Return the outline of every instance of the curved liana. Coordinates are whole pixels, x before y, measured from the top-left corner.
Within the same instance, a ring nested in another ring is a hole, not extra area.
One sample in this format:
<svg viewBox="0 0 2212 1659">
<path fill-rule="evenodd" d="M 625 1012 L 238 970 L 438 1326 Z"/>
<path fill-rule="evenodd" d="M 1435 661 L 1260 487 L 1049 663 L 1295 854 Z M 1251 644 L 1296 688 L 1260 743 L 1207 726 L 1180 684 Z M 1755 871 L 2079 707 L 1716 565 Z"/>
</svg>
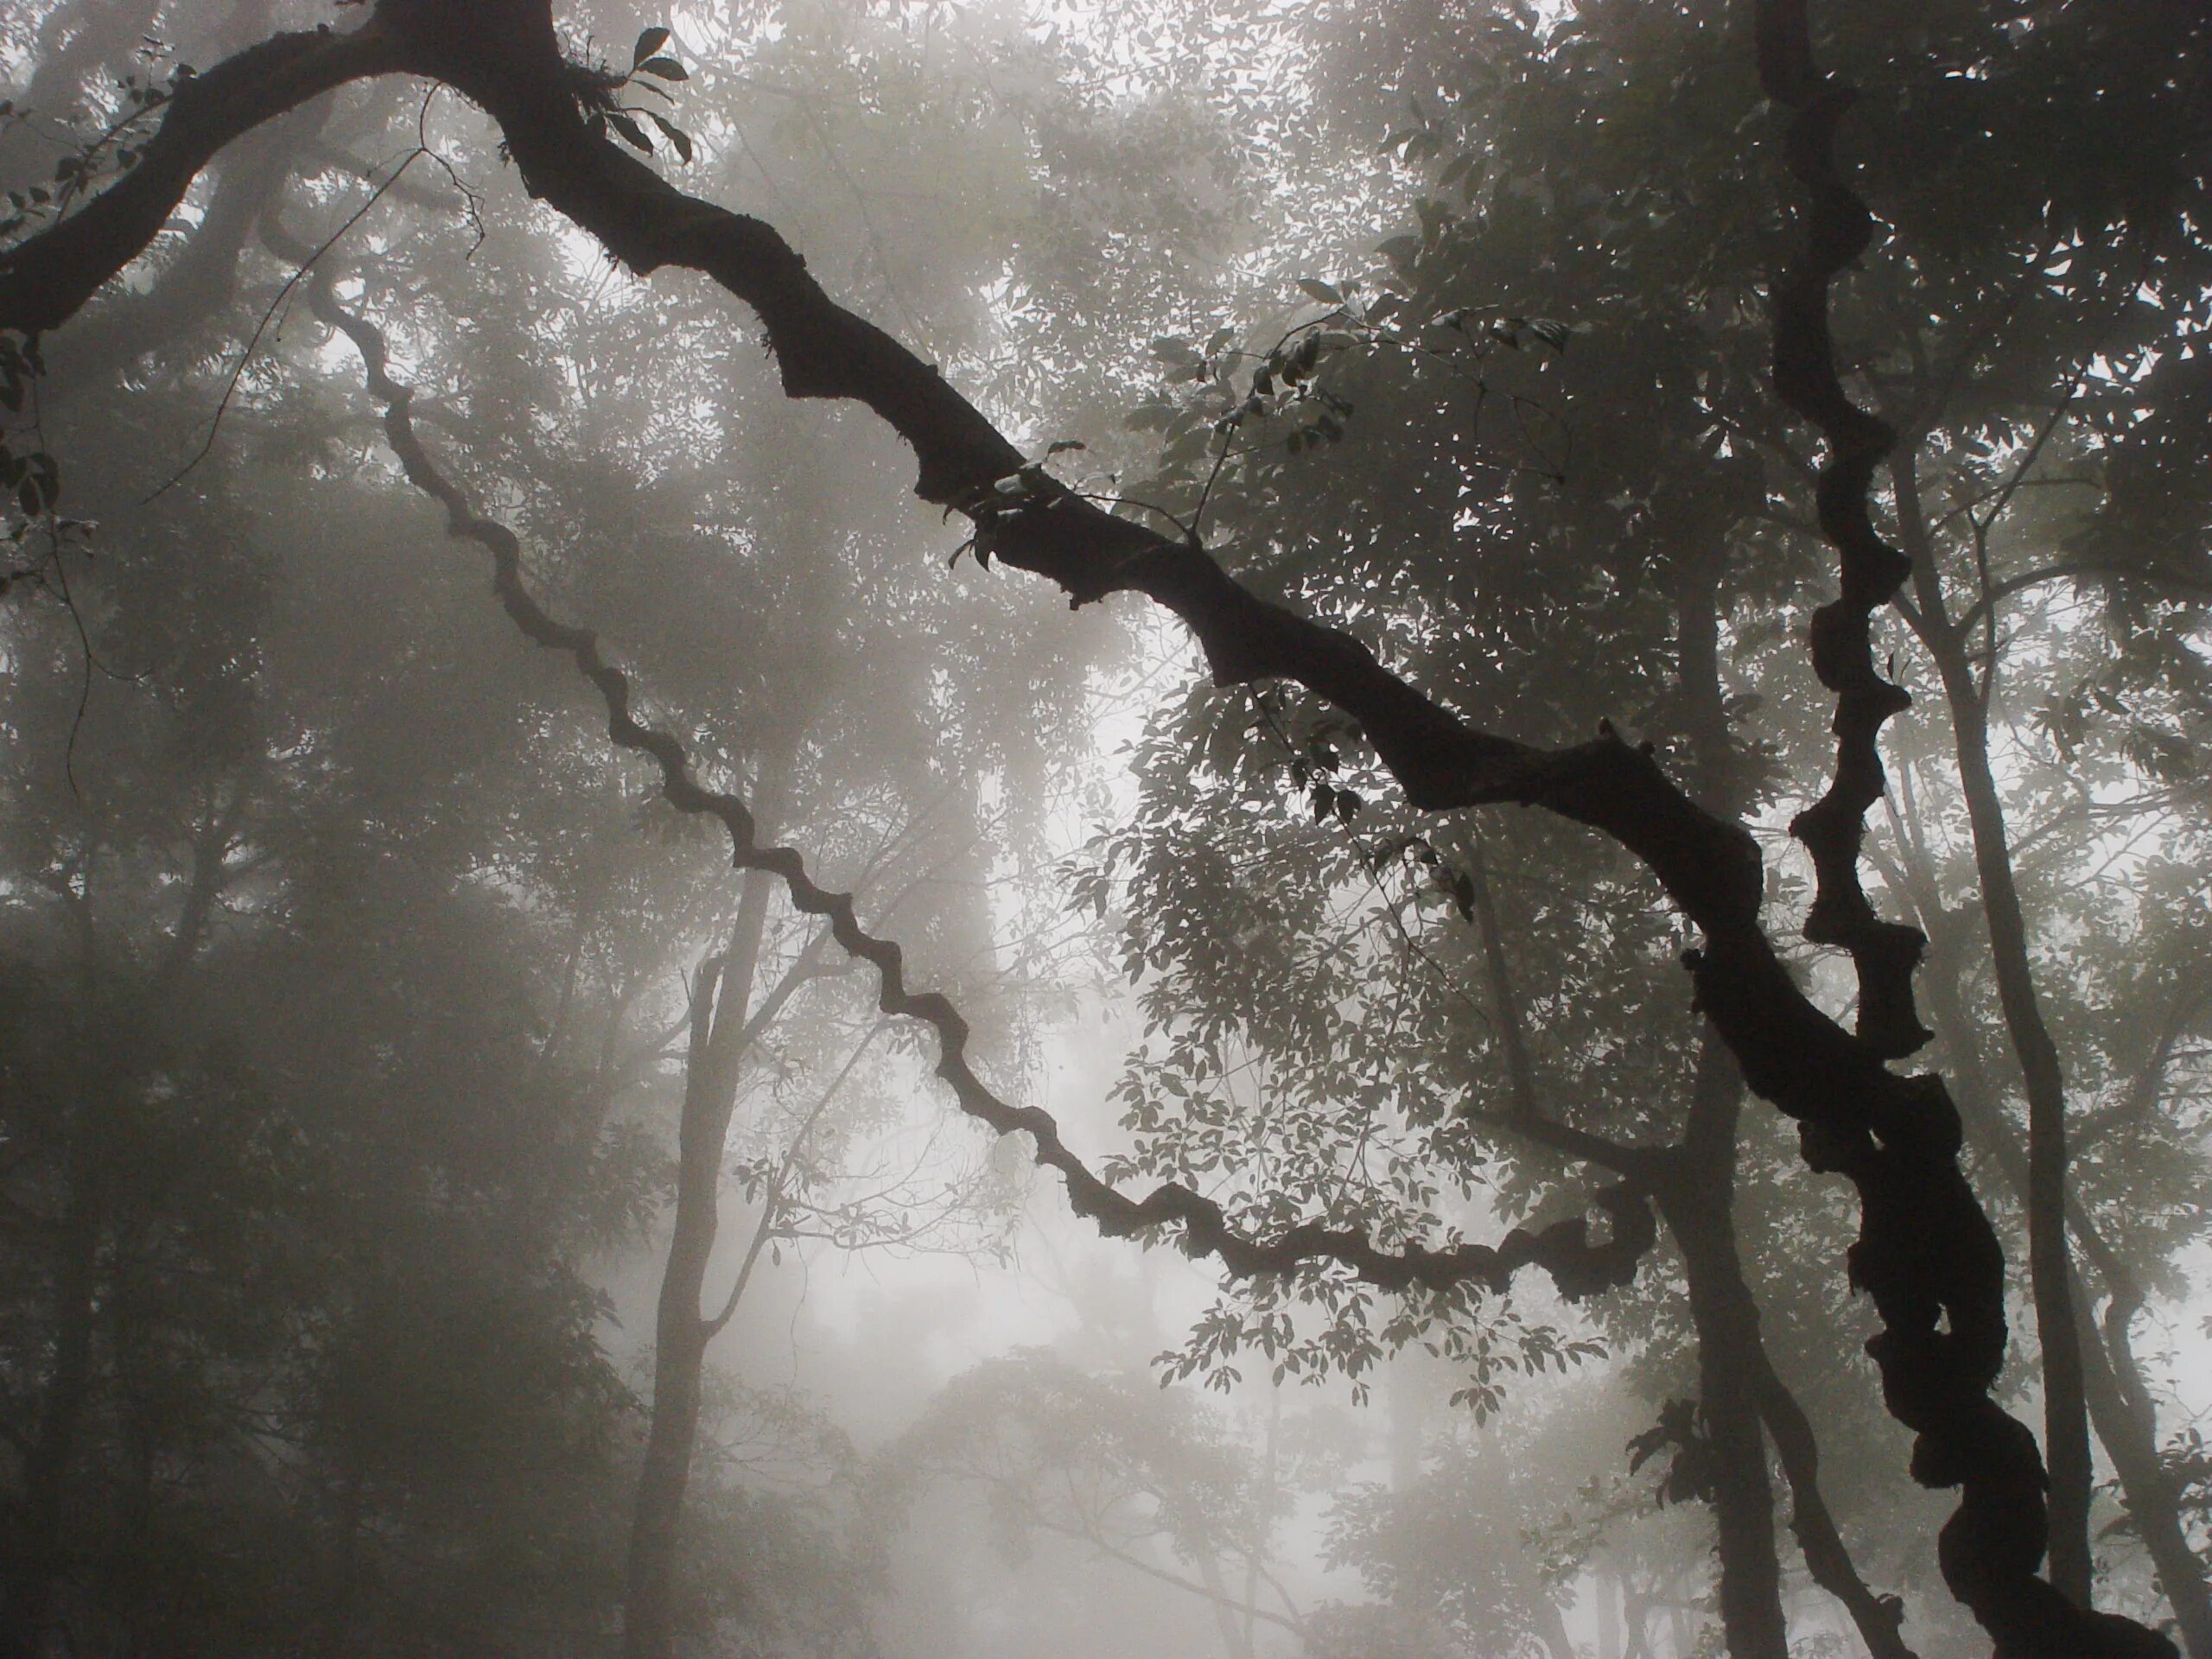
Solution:
<svg viewBox="0 0 2212 1659">
<path fill-rule="evenodd" d="M 1238 1277 L 1293 1273 L 1306 1264 L 1334 1262 L 1383 1289 L 1443 1291 L 1469 1281 L 1501 1293 L 1522 1267 L 1541 1267 L 1570 1300 L 1626 1283 L 1656 1241 L 1656 1222 L 1642 1188 L 1624 1183 L 1599 1191 L 1592 1201 L 1611 1218 L 1608 1236 L 1592 1242 L 1586 1217 L 1575 1217 L 1534 1231 L 1516 1227 L 1496 1247 L 1465 1243 L 1445 1249 L 1378 1248 L 1357 1230 L 1306 1222 L 1267 1241 L 1237 1231 L 1221 1205 L 1185 1185 L 1163 1183 L 1140 1201 L 1104 1182 L 1065 1143 L 1055 1119 L 1042 1109 L 1014 1107 L 982 1082 L 967 1057 L 969 1027 L 947 996 L 907 988 L 901 946 L 862 927 L 851 893 L 824 889 L 810 876 L 796 848 L 759 842 L 754 817 L 739 794 L 701 784 L 680 740 L 634 718 L 628 676 L 604 660 L 592 632 L 559 622 L 537 604 L 523 578 L 520 542 L 506 525 L 480 514 L 430 456 L 410 418 L 411 390 L 391 378 L 387 345 L 380 327 L 339 302 L 327 277 L 317 276 L 308 293 L 314 315 L 352 340 L 363 359 L 366 387 L 384 405 L 384 432 L 409 481 L 444 507 L 450 534 L 474 542 L 492 556 L 495 590 L 509 616 L 531 642 L 568 655 L 603 701 L 613 743 L 651 758 L 660 772 L 663 794 L 678 812 L 713 817 L 725 827 L 737 868 L 768 873 L 784 884 L 796 909 L 826 920 L 839 947 L 878 971 L 881 1011 L 927 1023 L 938 1039 L 938 1075 L 950 1087 L 963 1110 L 1001 1134 L 1027 1133 L 1036 1163 L 1061 1175 L 1071 1208 L 1111 1237 L 1174 1225 L 1188 1254 L 1216 1256 Z M 310 251 L 270 226 L 267 239 L 289 257 L 302 258 Z"/>
<path fill-rule="evenodd" d="M 1818 888 L 1803 930 L 1809 941 L 1846 948 L 1854 958 L 1859 989 L 1857 1035 L 1886 1058 L 1914 1053 L 1930 1039 L 1915 1012 L 1912 978 L 1926 942 L 1917 928 L 1878 917 L 1861 885 L 1859 868 L 1866 813 L 1881 798 L 1885 780 L 1878 746 L 1881 726 L 1910 706 L 1910 697 L 1878 669 L 1872 638 L 1872 618 L 1891 601 L 1910 572 L 1910 560 L 1878 535 L 1868 504 L 1872 479 L 1896 442 L 1890 425 L 1849 398 L 1837 372 L 1829 323 L 1829 287 L 1867 249 L 1873 233 L 1872 214 L 1836 169 L 1832 136 L 1854 97 L 1852 89 L 1820 73 L 1812 60 L 1804 0 L 1770 0 L 1756 12 L 1761 83 L 1769 99 L 1792 112 L 1785 143 L 1789 169 L 1806 194 L 1803 246 L 1793 265 L 1773 283 L 1773 382 L 1780 400 L 1820 430 L 1827 450 L 1815 485 L 1818 522 L 1839 556 L 1840 593 L 1815 613 L 1809 636 L 1811 662 L 1822 685 L 1835 694 L 1836 764 L 1827 791 L 1790 825 L 1815 865 Z"/>
</svg>

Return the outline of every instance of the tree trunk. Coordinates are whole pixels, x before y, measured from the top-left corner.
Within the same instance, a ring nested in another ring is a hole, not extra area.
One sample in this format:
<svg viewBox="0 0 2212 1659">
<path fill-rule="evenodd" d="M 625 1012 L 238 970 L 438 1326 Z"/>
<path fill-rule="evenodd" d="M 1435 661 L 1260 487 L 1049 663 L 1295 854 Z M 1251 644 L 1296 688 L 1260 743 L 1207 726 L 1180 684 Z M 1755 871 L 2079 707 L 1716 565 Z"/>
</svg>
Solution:
<svg viewBox="0 0 2212 1659">
<path fill-rule="evenodd" d="M 0 1659 L 36 1659 L 43 1651 L 54 1590 L 65 1555 L 62 1535 L 67 1516 L 66 1496 L 70 1465 L 90 1392 L 98 1250 L 101 1230 L 96 1208 L 81 1195 L 73 1200 L 63 1229 L 56 1280 L 56 1317 L 54 1367 L 42 1395 L 35 1436 L 24 1460 L 20 1535 L 14 1540 L 13 1560 L 8 1566 L 4 1609 L 0 1611 Z"/>
<path fill-rule="evenodd" d="M 1700 1397 L 1714 1476 L 1711 1497 L 1718 1529 L 1719 1592 L 1732 1659 L 1787 1659 L 1787 1637 L 1773 1526 L 1773 1500 L 1758 1400 L 1766 1363 L 1760 1345 L 1758 1308 L 1741 1272 L 1732 1211 L 1742 1079 L 1732 1056 L 1709 1025 L 1705 1031 L 1682 1140 L 1673 1147 L 1645 1154 L 1660 1173 L 1653 1196 L 1682 1254 L 1697 1347 Z M 1519 1122 L 1531 1133 L 1544 1122 L 1522 1011 L 1504 949 L 1503 930 L 1479 849 L 1470 848 L 1466 869 Z"/>
<path fill-rule="evenodd" d="M 1611 1573 L 1600 1569 L 1594 1579 L 1598 1643 L 1595 1659 L 1622 1659 L 1620 1614 L 1620 1586 Z"/>
<path fill-rule="evenodd" d="M 2076 1274 L 2070 1287 L 2089 1415 L 2118 1476 L 2124 1505 L 2152 1560 L 2158 1586 L 2172 1607 L 2189 1659 L 2212 1659 L 2212 1594 L 2203 1563 L 2190 1546 L 2181 1519 L 2179 1484 L 2158 1454 L 2156 1415 L 2133 1354 L 2125 1344 L 2124 1318 L 2116 1340 L 2101 1338 L 2092 1325 L 2089 1297 Z M 1927 925 L 1932 945 L 1922 978 L 1931 1011 L 1944 1034 L 1947 1060 L 1965 1122 L 2017 1198 L 2025 1195 L 2029 1175 L 2027 1161 L 1985 1083 L 1986 1063 L 1959 993 L 1959 965 L 1952 930 L 1944 926 L 1931 874 L 1921 861 L 1917 846 L 1900 839 L 1900 854 L 1916 906 Z M 2088 1233 L 2090 1249 L 2116 1299 L 2124 1294 L 2120 1267 Z M 2087 1227 L 2086 1218 L 2075 1216 L 2077 1232 Z"/>
<path fill-rule="evenodd" d="M 1758 1405 L 1761 1354 L 1758 1310 L 1741 1270 L 1732 1213 L 1737 1125 L 1743 1086 L 1732 1058 L 1719 1039 L 1708 1033 L 1700 1047 L 1688 1129 L 1656 1192 L 1660 1209 L 1682 1253 L 1698 1350 L 1700 1426 L 1707 1439 L 1719 1560 L 1719 1602 L 1730 1659 L 1788 1659 L 1789 1649 L 1774 1530 L 1774 1501 Z"/>
<path fill-rule="evenodd" d="M 1538 1633 L 1552 1659 L 1579 1659 L 1579 1650 L 1573 1643 L 1560 1607 L 1548 1597 L 1540 1598 L 1537 1612 L 1540 1626 Z"/>
<path fill-rule="evenodd" d="M 1240 1604 L 1230 1592 L 1217 1560 L 1210 1549 L 1198 1552 L 1197 1566 L 1215 1621 L 1225 1659 L 1252 1659 L 1253 1649 L 1247 1623 L 1239 1618 Z"/>
<path fill-rule="evenodd" d="M 2025 1194 L 2031 1281 L 2042 1354 L 2049 1493 L 2049 1573 L 2053 1585 L 2082 1608 L 2091 1606 L 2092 1579 L 2089 1523 L 2093 1475 L 2082 1359 L 2072 1297 L 2072 1268 L 2066 1217 L 2068 1185 L 2064 1084 L 2058 1050 L 2039 1007 L 2003 808 L 1988 752 L 1988 709 L 1995 664 L 1992 662 L 1984 684 L 1977 686 L 1963 637 L 1949 621 L 1917 493 L 1913 459 L 1907 454 L 1892 462 L 1900 524 L 1912 561 L 1922 617 L 1918 632 L 1937 667 L 1948 704 L 1999 1001 L 2027 1097 L 2029 1129 Z"/>
<path fill-rule="evenodd" d="M 741 1045 L 773 883 L 754 872 L 747 876 L 729 947 L 720 969 L 702 972 L 680 1118 L 678 1177 L 671 1241 L 658 1304 L 653 1393 L 646 1450 L 636 1493 L 626 1573 L 623 1659 L 671 1659 L 675 1635 L 674 1590 L 681 1519 L 696 1439 L 709 1326 L 702 1305 L 704 1282 L 718 1231 L 721 1166 L 742 1057 Z"/>
<path fill-rule="evenodd" d="M 2204 1562 L 2190 1546 L 2181 1516 L 2181 1484 L 2158 1454 L 2156 1408 L 2144 1385 L 2126 1332 L 2135 1306 L 2120 1287 L 2108 1282 L 2114 1301 L 2101 1337 L 2088 1316 L 2089 1300 L 2077 1276 L 2075 1296 L 2090 1415 L 2119 1478 L 2124 1507 L 2153 1565 L 2158 1582 L 2170 1601 L 2189 1659 L 2212 1659 L 2212 1588 L 2208 1588 Z"/>
<path fill-rule="evenodd" d="M 1743 1080 L 1733 1057 L 1709 1025 L 1704 1027 L 1688 1110 L 1656 1198 L 1681 1249 L 1698 1348 L 1700 1400 L 1713 1459 L 1714 1508 L 1720 1555 L 1719 1599 L 1731 1659 L 1788 1654 L 1787 1630 L 1774 1532 L 1774 1502 L 1758 1397 L 1766 1367 L 1757 1304 L 1743 1274 L 1732 1212 Z M 1720 591 L 1728 529 L 1758 496 L 1754 474 L 1740 469 L 1719 477 L 1720 487 L 1662 504 L 1674 555 L 1677 682 L 1687 737 L 1686 788 L 1706 808 L 1731 816 L 1743 810 L 1746 795 L 1726 710 L 1719 664 Z"/>
</svg>

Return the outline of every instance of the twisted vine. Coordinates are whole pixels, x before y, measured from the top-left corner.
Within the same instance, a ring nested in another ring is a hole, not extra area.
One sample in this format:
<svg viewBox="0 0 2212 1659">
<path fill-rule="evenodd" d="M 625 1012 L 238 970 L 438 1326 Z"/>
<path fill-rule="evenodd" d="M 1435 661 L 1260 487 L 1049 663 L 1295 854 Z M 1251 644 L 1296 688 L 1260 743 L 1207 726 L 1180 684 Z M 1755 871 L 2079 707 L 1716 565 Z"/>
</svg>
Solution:
<svg viewBox="0 0 2212 1659">
<path fill-rule="evenodd" d="M 1238 1231 L 1220 1204 L 1183 1184 L 1164 1183 L 1140 1201 L 1101 1179 L 1066 1144 L 1052 1114 L 1009 1103 L 982 1081 L 967 1056 L 970 1027 L 946 995 L 907 987 L 902 949 L 896 941 L 868 932 L 858 919 L 853 894 L 823 888 L 812 879 L 796 848 L 759 842 L 754 817 L 740 795 L 700 783 L 681 741 L 635 718 L 628 676 L 605 660 L 592 631 L 559 622 L 538 604 L 524 581 L 520 542 L 507 525 L 481 514 L 429 454 L 410 418 L 411 390 L 391 377 L 387 341 L 379 327 L 340 302 L 326 275 L 316 275 L 308 294 L 316 317 L 347 336 L 362 359 L 366 387 L 383 405 L 383 431 L 408 480 L 444 508 L 450 534 L 475 543 L 492 556 L 494 589 L 509 617 L 533 644 L 566 654 L 606 707 L 610 741 L 656 763 L 664 796 L 678 812 L 715 818 L 725 828 L 736 868 L 763 872 L 782 882 L 796 910 L 825 920 L 840 948 L 877 970 L 881 1012 L 928 1024 L 938 1041 L 937 1075 L 949 1085 L 962 1109 L 1000 1134 L 1027 1133 L 1036 1164 L 1061 1176 L 1071 1209 L 1112 1237 L 1175 1225 L 1188 1255 L 1216 1257 L 1237 1277 L 1292 1274 L 1307 1264 L 1334 1262 L 1382 1289 L 1443 1291 L 1471 1281 L 1499 1294 L 1522 1268 L 1541 1267 L 1570 1300 L 1626 1283 L 1656 1241 L 1656 1223 L 1643 1188 L 1624 1182 L 1597 1192 L 1592 1202 L 1611 1219 L 1607 1237 L 1593 1241 L 1585 1216 L 1532 1230 L 1516 1227 L 1497 1246 L 1465 1243 L 1446 1249 L 1382 1249 L 1357 1230 L 1305 1222 L 1268 1241 Z M 284 257 L 302 261 L 313 251 L 264 220 L 264 239 Z"/>
</svg>

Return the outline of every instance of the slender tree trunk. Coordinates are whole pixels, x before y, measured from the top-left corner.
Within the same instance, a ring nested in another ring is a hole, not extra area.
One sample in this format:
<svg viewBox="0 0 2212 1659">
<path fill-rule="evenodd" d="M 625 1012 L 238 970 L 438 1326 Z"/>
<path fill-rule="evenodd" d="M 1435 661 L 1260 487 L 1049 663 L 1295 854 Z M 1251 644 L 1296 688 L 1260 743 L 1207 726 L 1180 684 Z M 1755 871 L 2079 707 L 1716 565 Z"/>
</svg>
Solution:
<svg viewBox="0 0 2212 1659">
<path fill-rule="evenodd" d="M 1714 1475 L 1712 1499 L 1718 1529 L 1719 1593 L 1732 1659 L 1787 1659 L 1788 1643 L 1774 1532 L 1773 1497 L 1760 1419 L 1759 1390 L 1765 1367 L 1756 1304 L 1742 1273 L 1732 1214 L 1742 1082 L 1732 1058 L 1709 1026 L 1704 1032 L 1683 1140 L 1655 1158 L 1664 1173 L 1654 1188 L 1659 1209 L 1681 1253 L 1697 1345 L 1700 1399 Z M 1525 1020 L 1503 948 L 1503 930 L 1478 850 L 1467 864 L 1499 1028 L 1522 1121 L 1540 1120 L 1540 1096 L 1526 1039 Z"/>
<path fill-rule="evenodd" d="M 2070 1287 L 2088 1414 L 2119 1478 L 2124 1506 L 2152 1560 L 2158 1586 L 2171 1604 L 2189 1659 L 2212 1659 L 2212 1592 L 2203 1561 L 2190 1546 L 2181 1518 L 2180 1486 L 2158 1454 L 2156 1414 L 2126 1335 L 2130 1282 L 2109 1248 L 2099 1249 L 2086 1218 L 2075 1212 L 2075 1222 L 2115 1300 L 2107 1337 L 2100 1338 L 2089 1316 L 2091 1302 L 2077 1273 Z M 2030 1174 L 2029 1163 L 1986 1084 L 1988 1065 L 1961 996 L 1959 954 L 1954 929 L 1946 925 L 1933 877 L 1915 841 L 1898 837 L 1903 871 L 1932 944 L 1922 976 L 1930 1011 L 1944 1037 L 1947 1061 L 1963 1120 L 2017 1198 L 2025 1198 Z"/>
<path fill-rule="evenodd" d="M 56 1315 L 54 1367 L 41 1397 L 35 1435 L 24 1461 L 21 1524 L 7 1567 L 4 1610 L 0 1611 L 0 1659 L 35 1659 L 43 1652 L 54 1591 L 65 1557 L 63 1533 L 67 1516 L 67 1488 L 78 1433 L 91 1392 L 97 1262 L 101 1229 L 97 1208 L 80 1194 L 73 1201 L 63 1227 L 56 1279 Z"/>
<path fill-rule="evenodd" d="M 1278 1381 L 1272 1384 L 1262 1469 L 1262 1489 L 1270 1507 L 1281 1497 L 1280 1470 L 1282 1399 L 1281 1383 Z M 1255 1541 L 1247 1550 L 1243 1589 L 1245 1610 L 1243 1624 L 1244 1639 L 1248 1649 L 1256 1649 L 1256 1626 L 1262 1561 L 1260 1547 Z"/>
<path fill-rule="evenodd" d="M 1744 1276 L 1732 1213 L 1743 1081 L 1732 1054 L 1708 1025 L 1703 1030 L 1688 1112 L 1656 1198 L 1681 1254 L 1698 1349 L 1700 1404 L 1713 1455 L 1714 1508 L 1721 1562 L 1719 1599 L 1731 1659 L 1789 1652 L 1774 1525 L 1774 1501 L 1758 1401 L 1765 1360 L 1756 1300 Z M 1731 505 L 1726 490 L 1716 499 L 1694 496 L 1671 507 L 1675 525 L 1677 680 L 1690 747 L 1685 784 L 1707 808 L 1732 815 L 1743 807 L 1745 791 L 1726 714 L 1719 668 L 1720 585 Z"/>
<path fill-rule="evenodd" d="M 2066 1219 L 2068 1184 L 2064 1084 L 2058 1051 L 2039 1006 L 2004 811 L 1989 753 L 1988 711 L 1997 664 L 1991 661 L 1978 685 L 1964 638 L 1949 619 L 1918 493 L 1914 457 L 1907 451 L 1891 461 L 1902 537 L 1912 560 L 1921 637 L 1937 668 L 1950 712 L 1959 774 L 1969 823 L 2000 1006 L 2024 1083 L 2029 1124 L 2025 1200 L 2031 1288 L 2042 1355 L 2049 1494 L 2049 1572 L 2052 1584 L 2082 1608 L 2091 1606 L 2093 1565 L 2088 1536 L 2093 1473 L 2082 1357 L 2072 1298 L 2072 1267 Z"/>
<path fill-rule="evenodd" d="M 1717 1037 L 1708 1033 L 1700 1047 L 1688 1131 L 1656 1192 L 1660 1209 L 1682 1254 L 1698 1348 L 1700 1427 L 1707 1438 L 1720 1567 L 1718 1598 L 1730 1659 L 1788 1659 L 1789 1648 L 1774 1524 L 1774 1501 L 1758 1400 L 1763 1360 L 1758 1306 L 1742 1274 L 1732 1218 L 1736 1134 L 1743 1085 L 1732 1059 Z"/>
<path fill-rule="evenodd" d="M 2066 1225 L 2068 1184 L 2064 1088 L 2059 1055 L 2037 1001 L 2001 802 L 1989 758 L 1986 702 L 1969 683 L 1962 659 L 1943 667 L 2001 1008 L 2024 1080 L 2028 1105 L 2026 1205 L 2031 1280 L 2043 1358 L 2046 1449 L 2050 1480 L 2050 1575 L 2055 1586 L 2082 1606 L 2091 1605 L 2089 1511 L 2093 1480 L 2083 1366 L 2071 1290 L 2072 1263 Z"/>
<path fill-rule="evenodd" d="M 1539 1624 L 1538 1634 L 1552 1659 L 1580 1659 L 1580 1653 L 1573 1641 L 1560 1606 L 1547 1596 L 1539 1600 L 1537 1611 Z"/>
<path fill-rule="evenodd" d="M 1760 1402 L 1762 1381 L 1770 1374 L 1761 1344 L 1756 1301 L 1743 1274 L 1732 1215 L 1743 1079 L 1731 1054 L 1709 1026 L 1705 1027 L 1681 1141 L 1656 1158 L 1656 1201 L 1682 1255 L 1698 1353 L 1700 1403 L 1713 1474 L 1711 1500 L 1716 1521 L 1719 1595 L 1731 1659 L 1788 1659 L 1788 1640 Z M 1719 580 L 1731 503 L 1726 497 L 1669 503 L 1676 553 L 1677 677 L 1689 747 L 1688 785 L 1694 798 L 1716 810 L 1732 811 L 1742 790 L 1719 675 Z M 1512 979 L 1493 896 L 1477 848 L 1466 868 L 1519 1121 L 1533 1127 L 1544 1116 L 1523 1015 Z"/>
<path fill-rule="evenodd" d="M 1198 1553 L 1197 1567 L 1213 1613 L 1225 1659 L 1252 1659 L 1253 1649 L 1246 1621 L 1240 1618 L 1240 1604 L 1229 1590 L 1217 1558 L 1209 1550 Z"/>
<path fill-rule="evenodd" d="M 2113 1465 L 2131 1523 L 2150 1554 L 2158 1584 L 2168 1598 L 2189 1659 L 2212 1659 L 2212 1588 L 2208 1587 L 2204 1562 L 2190 1546 L 2182 1518 L 2180 1484 L 2158 1453 L 2156 1408 L 2143 1382 L 2126 1332 L 2139 1302 L 2107 1276 L 2113 1300 L 2101 1336 L 2088 1316 L 2089 1296 L 2076 1277 L 2075 1293 L 2090 1416 Z"/>
<path fill-rule="evenodd" d="M 1621 1659 L 1620 1586 L 1613 1574 L 1601 1569 L 1594 1577 L 1594 1593 L 1598 1641 L 1595 1659 Z"/>
<path fill-rule="evenodd" d="M 1413 1361 L 1404 1353 L 1390 1361 L 1386 1384 L 1389 1485 L 1394 1497 L 1408 1497 L 1421 1478 L 1427 1421 L 1427 1398 L 1413 1370 Z"/>
<path fill-rule="evenodd" d="M 653 1397 L 646 1449 L 636 1492 L 626 1576 L 623 1646 L 624 1659 L 670 1659 L 675 1640 L 674 1593 L 681 1520 L 697 1433 L 709 1325 L 701 1302 L 718 1230 L 721 1166 L 742 1055 L 738 1038 L 747 1020 L 773 883 L 754 872 L 747 876 L 729 948 L 719 970 L 702 975 L 680 1118 L 677 1189 L 671 1239 L 657 1310 Z"/>
<path fill-rule="evenodd" d="M 1859 1574 L 1820 1490 L 1818 1440 L 1809 1419 L 1762 1348 L 1756 1358 L 1763 1372 L 1759 1384 L 1762 1419 L 1790 1484 L 1793 1498 L 1791 1524 L 1811 1578 L 1845 1607 L 1872 1659 L 1916 1659 L 1902 1634 L 1904 1607 L 1899 1597 L 1876 1594 Z"/>
</svg>

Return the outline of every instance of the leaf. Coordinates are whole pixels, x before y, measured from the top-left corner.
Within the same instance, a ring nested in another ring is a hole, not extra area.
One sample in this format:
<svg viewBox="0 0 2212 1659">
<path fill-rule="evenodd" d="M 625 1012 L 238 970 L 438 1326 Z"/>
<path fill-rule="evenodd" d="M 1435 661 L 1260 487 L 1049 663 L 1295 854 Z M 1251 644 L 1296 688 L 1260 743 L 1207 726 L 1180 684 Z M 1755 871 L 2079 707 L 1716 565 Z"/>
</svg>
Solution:
<svg viewBox="0 0 2212 1659">
<path fill-rule="evenodd" d="M 1414 263 L 1422 250 L 1422 240 L 1418 235 L 1402 234 L 1386 239 L 1378 245 L 1377 251 L 1402 270 Z"/>
<path fill-rule="evenodd" d="M 690 78 L 688 70 L 676 59 L 667 56 L 654 56 L 637 65 L 633 73 L 647 74 L 669 81 L 685 81 Z"/>
<path fill-rule="evenodd" d="M 1320 302 L 1332 306 L 1340 306 L 1343 302 L 1343 295 L 1338 288 L 1327 283 L 1311 278 L 1299 278 L 1296 284 L 1300 289 L 1310 297 Z"/>
<path fill-rule="evenodd" d="M 618 111 L 606 111 L 607 122 L 623 139 L 639 150 L 648 154 L 653 153 L 653 146 L 650 138 L 641 126 L 627 114 Z"/>
<path fill-rule="evenodd" d="M 646 28 L 638 37 L 633 50 L 633 72 L 643 66 L 668 42 L 671 36 L 671 30 L 664 25 Z"/>
<path fill-rule="evenodd" d="M 1528 323 L 1529 331 L 1555 353 L 1562 353 L 1566 350 L 1573 331 L 1571 326 L 1562 321 L 1548 319 L 1534 319 Z"/>
<path fill-rule="evenodd" d="M 650 118 L 666 138 L 677 155 L 682 162 L 688 164 L 692 161 L 694 151 L 692 140 L 688 134 L 657 112 L 648 112 Z"/>
</svg>

